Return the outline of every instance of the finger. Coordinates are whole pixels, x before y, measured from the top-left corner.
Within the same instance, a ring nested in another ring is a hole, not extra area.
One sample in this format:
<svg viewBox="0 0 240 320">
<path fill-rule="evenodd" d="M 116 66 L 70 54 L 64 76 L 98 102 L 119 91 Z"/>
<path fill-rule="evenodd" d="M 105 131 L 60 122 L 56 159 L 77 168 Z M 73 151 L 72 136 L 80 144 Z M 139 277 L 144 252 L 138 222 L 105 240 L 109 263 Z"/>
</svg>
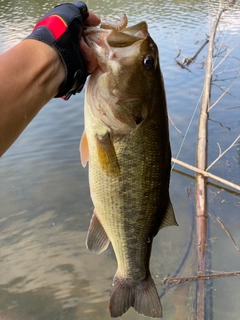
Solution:
<svg viewBox="0 0 240 320">
<path fill-rule="evenodd" d="M 88 18 L 85 19 L 84 24 L 91 26 L 95 26 L 99 25 L 101 21 L 99 17 L 93 13 L 91 12 L 89 12 L 89 14 Z"/>
<path fill-rule="evenodd" d="M 89 47 L 83 39 L 84 38 L 81 38 L 80 43 L 80 48 L 83 55 L 87 63 L 87 70 L 89 74 L 93 73 L 93 72 L 97 67 L 97 59 L 95 55 L 93 50 Z"/>
</svg>

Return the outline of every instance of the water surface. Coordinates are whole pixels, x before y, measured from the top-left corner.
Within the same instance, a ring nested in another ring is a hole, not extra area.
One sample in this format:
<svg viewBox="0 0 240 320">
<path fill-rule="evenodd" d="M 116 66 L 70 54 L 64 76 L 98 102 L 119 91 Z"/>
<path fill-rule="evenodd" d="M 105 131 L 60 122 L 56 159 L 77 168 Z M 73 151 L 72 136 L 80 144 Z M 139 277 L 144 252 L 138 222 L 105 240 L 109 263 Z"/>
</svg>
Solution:
<svg viewBox="0 0 240 320">
<path fill-rule="evenodd" d="M 117 266 L 111 249 L 100 255 L 90 254 L 85 247 L 85 240 L 93 207 L 89 194 L 87 170 L 82 168 L 79 161 L 79 142 L 83 129 L 83 105 L 84 91 L 66 102 L 55 98 L 47 104 L 0 161 L 0 319 L 33 320 L 95 320 L 110 319 L 108 308 L 109 288 Z M 194 166 L 195 161 L 199 107 L 204 78 L 204 69 L 207 52 L 205 48 L 189 68 L 191 72 L 178 66 L 174 59 L 180 51 L 179 62 L 185 56 L 190 57 L 197 51 L 210 32 L 218 7 L 218 2 L 194 1 L 107 1 L 88 1 L 89 8 L 102 17 L 113 17 L 126 11 L 130 24 L 147 21 L 150 33 L 159 47 L 162 71 L 164 76 L 170 117 L 182 135 L 170 123 L 171 143 L 174 156 Z M 230 48 L 234 50 L 215 73 L 220 72 L 215 78 L 212 94 L 212 104 L 231 83 L 232 88 L 211 111 L 209 125 L 209 164 L 219 155 L 218 143 L 224 151 L 240 133 L 239 84 L 239 28 L 239 4 L 224 13 L 217 37 L 215 52 L 222 57 L 215 59 L 215 67 Z M 179 170 L 193 176 L 188 170 L 175 165 L 171 180 L 171 196 L 179 226 L 163 229 L 155 239 L 151 261 L 152 272 L 160 294 L 163 289 L 161 282 L 164 277 L 174 275 L 185 253 L 189 240 L 191 228 L 194 224 L 185 189 L 189 185 L 194 192 L 195 184 L 191 176 L 179 174 Z M 211 184 L 208 189 L 209 233 L 209 262 L 207 266 L 209 270 L 230 272 L 239 270 L 239 254 L 214 217 L 219 217 L 240 247 L 240 195 Z M 0 52 L 7 50 L 29 34 L 34 24 L 40 16 L 59 2 L 55 0 L 50 3 L 40 0 L 15 1 L 1 0 L 0 5 Z M 209 281 L 207 288 L 209 300 L 208 320 L 238 319 L 240 315 L 239 294 L 240 278 L 235 277 Z M 195 319 L 195 285 L 182 285 L 166 292 L 162 299 L 164 319 L 178 320 Z M 240 185 L 239 150 L 235 145 L 210 169 L 212 173 Z M 196 275 L 196 242 L 194 237 L 190 253 L 178 276 Z M 121 318 L 128 320 L 138 320 L 143 319 L 133 309 Z"/>
</svg>

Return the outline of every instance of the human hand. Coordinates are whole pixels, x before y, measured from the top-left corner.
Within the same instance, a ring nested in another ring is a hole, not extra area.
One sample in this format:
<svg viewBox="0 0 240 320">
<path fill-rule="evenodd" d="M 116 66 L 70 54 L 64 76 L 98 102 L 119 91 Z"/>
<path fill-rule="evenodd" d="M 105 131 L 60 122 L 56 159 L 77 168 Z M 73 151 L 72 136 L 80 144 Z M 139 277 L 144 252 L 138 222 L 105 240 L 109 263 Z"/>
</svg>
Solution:
<svg viewBox="0 0 240 320">
<path fill-rule="evenodd" d="M 97 66 L 97 59 L 93 51 L 86 43 L 83 38 L 81 38 L 80 43 L 80 48 L 86 61 L 87 65 L 87 70 L 90 75 L 96 68 Z M 99 25 L 101 21 L 100 18 L 91 12 L 89 12 L 89 16 L 88 17 L 84 22 L 85 25 L 91 26 L 95 26 Z"/>
<path fill-rule="evenodd" d="M 98 25 L 100 23 L 100 19 L 91 12 L 89 13 L 86 4 L 81 2 L 59 4 L 41 18 L 35 26 L 31 34 L 26 39 L 34 39 L 48 44 L 57 50 L 64 64 L 66 72 L 66 77 L 64 83 L 61 85 L 60 90 L 56 97 L 61 97 L 66 100 L 70 98 L 71 95 L 81 91 L 85 83 L 88 73 L 91 73 L 96 67 L 97 62 L 93 52 L 81 38 L 84 28 L 84 24 L 94 26 Z"/>
</svg>

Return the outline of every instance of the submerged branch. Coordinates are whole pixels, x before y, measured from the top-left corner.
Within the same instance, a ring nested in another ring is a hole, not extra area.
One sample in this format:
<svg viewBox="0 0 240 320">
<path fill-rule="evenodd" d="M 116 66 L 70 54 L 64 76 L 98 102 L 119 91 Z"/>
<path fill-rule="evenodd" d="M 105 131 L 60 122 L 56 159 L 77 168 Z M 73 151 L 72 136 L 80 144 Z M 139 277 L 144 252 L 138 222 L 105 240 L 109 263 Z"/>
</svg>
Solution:
<svg viewBox="0 0 240 320">
<path fill-rule="evenodd" d="M 229 238 L 233 244 L 235 248 L 238 252 L 239 254 L 240 252 L 240 251 L 237 245 L 236 244 L 235 240 L 234 239 L 230 233 L 220 219 L 221 218 L 216 217 L 216 219 Z"/>
<path fill-rule="evenodd" d="M 166 283 L 173 283 L 178 284 L 189 281 L 203 280 L 207 280 L 217 278 L 229 277 L 236 276 L 240 276 L 240 271 L 236 271 L 234 272 L 228 272 L 218 273 L 206 275 L 202 275 L 186 277 L 174 278 L 164 278 L 163 281 L 164 285 Z"/>
<path fill-rule="evenodd" d="M 240 255 L 240 250 L 237 245 L 233 237 L 224 224 L 220 219 L 220 218 L 213 215 L 209 213 L 208 213 L 212 219 L 216 219 L 216 220 L 224 231 L 232 243 L 235 248 Z"/>
<path fill-rule="evenodd" d="M 186 66 L 190 65 L 193 61 L 194 63 L 194 61 L 198 55 L 206 45 L 209 41 L 209 39 L 206 39 L 204 43 L 202 45 L 197 51 L 191 58 L 184 57 L 182 61 L 183 66 L 184 65 L 188 65 Z"/>
<path fill-rule="evenodd" d="M 190 69 L 188 68 L 181 62 L 176 59 L 175 58 L 175 61 L 181 68 L 185 69 L 190 73 L 192 73 Z"/>
<path fill-rule="evenodd" d="M 190 69 L 186 67 L 188 66 L 192 63 L 193 63 L 196 58 L 198 55 L 206 45 L 209 41 L 209 39 L 206 39 L 205 41 L 197 51 L 191 58 L 185 57 L 183 59 L 181 63 L 179 60 L 176 59 L 178 56 L 179 58 L 179 56 L 181 52 L 179 49 L 178 54 L 179 55 L 177 55 L 175 59 L 176 63 L 182 68 L 187 70 L 191 73 L 192 73 Z"/>
</svg>

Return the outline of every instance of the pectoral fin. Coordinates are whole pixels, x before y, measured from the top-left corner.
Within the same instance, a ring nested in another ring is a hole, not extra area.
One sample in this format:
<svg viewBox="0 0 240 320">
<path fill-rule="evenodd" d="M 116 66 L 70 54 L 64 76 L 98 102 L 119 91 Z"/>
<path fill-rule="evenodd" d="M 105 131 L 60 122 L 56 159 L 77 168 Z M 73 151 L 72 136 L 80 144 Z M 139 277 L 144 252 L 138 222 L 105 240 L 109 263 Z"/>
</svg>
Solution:
<svg viewBox="0 0 240 320">
<path fill-rule="evenodd" d="M 178 224 L 176 220 L 174 212 L 171 201 L 169 200 L 168 206 L 164 217 L 162 222 L 161 223 L 159 230 L 165 227 L 170 226 L 178 226 Z"/>
<path fill-rule="evenodd" d="M 86 245 L 89 251 L 99 254 L 106 250 L 110 242 L 110 241 L 96 214 L 95 211 L 94 211 L 90 224 L 87 236 Z"/>
<path fill-rule="evenodd" d="M 115 177 L 119 175 L 120 173 L 120 169 L 116 153 L 113 145 L 108 132 L 103 136 L 95 135 L 98 158 L 100 165 L 106 174 L 110 177 Z"/>
<path fill-rule="evenodd" d="M 81 138 L 79 152 L 80 150 L 80 154 L 81 162 L 82 166 L 85 167 L 87 162 L 88 162 L 89 158 L 89 151 L 87 137 L 85 131 L 84 131 Z"/>
</svg>

